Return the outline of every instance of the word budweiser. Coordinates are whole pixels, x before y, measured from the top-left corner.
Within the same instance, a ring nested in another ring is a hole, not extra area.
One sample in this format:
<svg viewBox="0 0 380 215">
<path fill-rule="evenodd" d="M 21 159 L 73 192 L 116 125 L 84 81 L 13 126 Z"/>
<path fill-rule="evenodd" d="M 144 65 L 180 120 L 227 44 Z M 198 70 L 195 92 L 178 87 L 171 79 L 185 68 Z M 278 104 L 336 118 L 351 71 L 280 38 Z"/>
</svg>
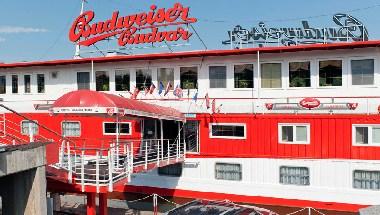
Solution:
<svg viewBox="0 0 380 215">
<path fill-rule="evenodd" d="M 107 20 L 94 23 L 91 23 L 95 17 L 95 13 L 92 11 L 87 11 L 81 14 L 73 23 L 69 32 L 69 37 L 70 41 L 79 43 L 77 45 L 89 46 L 107 38 L 118 35 L 118 45 L 123 46 L 130 44 L 155 43 L 156 42 L 170 41 L 187 40 L 191 37 L 192 33 L 179 26 L 193 23 L 198 19 L 189 17 L 189 7 L 184 7 L 179 3 L 175 3 L 173 7 L 168 9 L 163 8 L 157 9 L 157 5 L 152 5 L 148 13 L 145 12 L 122 17 L 119 17 L 119 11 L 113 12 L 112 18 Z M 160 31 L 159 28 L 165 26 L 178 26 L 175 30 L 170 30 Z"/>
</svg>

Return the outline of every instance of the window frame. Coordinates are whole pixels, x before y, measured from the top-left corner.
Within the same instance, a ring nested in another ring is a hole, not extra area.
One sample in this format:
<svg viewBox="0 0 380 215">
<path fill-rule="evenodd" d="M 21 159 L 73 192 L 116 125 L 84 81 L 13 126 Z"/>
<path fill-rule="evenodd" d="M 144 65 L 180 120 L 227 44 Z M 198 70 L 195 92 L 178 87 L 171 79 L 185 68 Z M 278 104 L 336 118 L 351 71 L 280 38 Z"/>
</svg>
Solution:
<svg viewBox="0 0 380 215">
<path fill-rule="evenodd" d="M 278 123 L 278 143 L 281 144 L 292 144 L 307 145 L 311 143 L 310 137 L 311 137 L 310 123 Z M 293 128 L 293 133 L 294 141 L 290 142 L 286 142 L 282 141 L 282 126 L 292 126 Z M 297 141 L 296 138 L 296 126 L 306 126 L 307 130 L 307 141 Z"/>
<path fill-rule="evenodd" d="M 228 79 L 229 65 L 225 64 L 211 64 L 207 66 L 208 70 L 207 72 L 208 78 L 208 87 L 210 90 L 227 89 L 229 88 L 228 83 L 229 80 Z M 211 87 L 210 71 L 210 67 L 224 67 L 226 68 L 225 75 L 226 76 L 225 79 L 225 87 Z"/>
<path fill-rule="evenodd" d="M 247 62 L 249 63 L 233 63 L 231 64 L 232 68 L 233 84 L 233 89 L 236 90 L 251 90 L 257 88 L 255 81 L 255 67 L 257 67 L 257 63 Z M 241 66 L 244 65 L 252 65 L 252 86 L 254 87 L 243 88 L 239 88 L 235 87 L 235 66 Z M 227 76 L 228 78 L 228 73 Z"/>
<path fill-rule="evenodd" d="M 11 93 L 14 94 L 19 94 L 20 92 L 20 79 L 18 74 L 11 74 Z M 14 93 L 13 90 L 14 90 L 13 85 L 13 77 L 17 77 L 17 92 Z"/>
<path fill-rule="evenodd" d="M 5 73 L 4 75 L 0 75 L 0 77 L 4 77 L 4 91 L 5 92 L 1 93 L 0 94 L 5 95 L 3 94 L 7 94 L 7 76 Z"/>
<path fill-rule="evenodd" d="M 238 182 L 239 181 L 243 181 L 243 165 L 241 163 L 237 163 L 231 162 L 233 163 L 227 162 L 218 162 L 218 161 L 214 163 L 214 179 L 220 181 L 229 181 L 233 182 L 234 181 Z M 218 164 L 227 165 L 239 165 L 240 167 L 241 176 L 239 180 L 235 180 L 227 179 L 217 178 L 217 173 L 216 175 L 217 170 L 216 167 Z"/>
<path fill-rule="evenodd" d="M 94 71 L 95 91 L 102 92 L 107 92 L 111 91 L 111 72 L 105 69 L 103 70 L 98 70 Z M 97 73 L 105 73 L 105 76 L 109 77 L 108 78 L 108 82 L 103 80 L 103 85 L 102 85 L 98 87 L 108 86 L 108 90 L 100 89 L 98 91 L 97 77 L 98 79 Z M 91 76 L 90 78 L 90 83 L 91 81 Z M 107 85 L 104 85 L 105 84 Z"/>
<path fill-rule="evenodd" d="M 200 69 L 199 65 L 181 65 L 179 66 L 178 67 L 178 72 L 179 82 L 179 86 L 184 90 L 188 90 L 193 91 L 198 89 L 199 83 L 199 75 Z M 194 67 L 198 70 L 196 71 L 197 77 L 197 79 L 195 88 L 186 88 L 182 87 L 181 70 L 181 68 L 191 68 Z"/>
<path fill-rule="evenodd" d="M 314 65 L 315 63 L 313 59 L 303 59 L 299 60 L 295 59 L 294 60 L 290 60 L 284 63 L 288 64 L 285 72 L 287 72 L 286 85 L 287 89 L 295 90 L 304 89 L 310 89 L 314 88 L 314 84 L 315 80 L 313 76 L 314 76 L 314 71 L 315 67 Z M 305 62 L 309 62 L 310 70 L 310 86 L 308 87 L 291 87 L 290 84 L 290 63 L 303 63 Z M 319 81 L 318 79 L 318 83 L 319 85 Z"/>
<path fill-rule="evenodd" d="M 65 121 L 61 121 L 61 132 L 62 136 L 67 137 L 81 137 L 82 133 L 82 128 L 81 123 L 80 121 L 68 120 L 70 121 L 66 120 L 63 120 Z M 74 123 L 79 123 L 79 136 L 65 136 L 63 133 L 63 123 L 67 123 L 65 122 Z"/>
<path fill-rule="evenodd" d="M 362 87 L 377 88 L 377 82 L 378 84 L 377 77 L 377 72 L 376 72 L 378 67 L 377 64 L 377 59 L 375 56 L 369 55 L 371 56 L 353 57 L 348 58 L 348 82 L 350 87 Z M 350 63 L 354 60 L 373 60 L 374 62 L 374 80 L 373 84 L 367 85 L 353 85 L 352 83 L 353 79 L 352 72 L 352 64 Z"/>
<path fill-rule="evenodd" d="M 260 73 L 258 77 L 259 86 L 261 89 L 268 90 L 273 90 L 284 89 L 286 85 L 284 83 L 284 79 L 286 79 L 286 77 L 284 77 L 284 72 L 287 70 L 284 70 L 284 61 L 262 61 L 264 62 L 260 62 Z M 280 64 L 281 73 L 280 76 L 280 82 L 281 86 L 279 87 L 261 87 L 263 86 L 262 82 L 263 78 L 262 80 L 263 71 L 262 66 L 264 64 Z"/>
<path fill-rule="evenodd" d="M 132 135 L 132 123 L 130 122 L 117 122 L 107 121 L 103 121 L 102 124 L 102 131 L 103 135 L 116 135 L 118 134 L 116 133 L 106 133 L 105 130 L 105 124 L 108 123 L 113 123 L 118 124 L 116 123 L 123 124 L 129 124 L 129 133 L 119 133 L 118 135 Z"/>
<path fill-rule="evenodd" d="M 353 170 L 352 168 L 352 173 L 351 188 L 356 190 L 367 191 L 380 191 L 380 187 L 379 189 L 371 189 L 359 188 L 355 187 L 355 171 L 372 172 L 380 172 L 380 170 L 371 169 L 363 168 L 357 169 L 359 168 L 354 168 Z"/>
<path fill-rule="evenodd" d="M 375 127 L 376 128 L 380 128 L 380 124 L 352 124 L 352 131 L 351 129 L 352 137 L 352 146 L 371 147 L 380 147 L 380 143 L 373 143 L 372 132 L 372 128 Z M 364 144 L 356 143 L 356 127 L 366 127 L 371 128 L 371 129 L 368 129 L 368 144 Z"/>
<path fill-rule="evenodd" d="M 32 94 L 32 74 L 30 73 L 26 73 L 28 74 L 23 74 L 22 77 L 23 93 L 24 94 L 28 94 L 28 95 Z M 26 92 L 26 87 L 25 82 L 26 84 L 25 80 L 25 76 L 29 76 L 29 83 L 30 87 L 29 88 L 29 92 Z"/>
<path fill-rule="evenodd" d="M 118 72 L 124 72 L 128 73 L 129 77 L 129 80 L 128 87 L 127 91 L 131 91 L 132 81 L 132 73 L 133 71 L 129 68 L 116 68 L 115 70 L 114 68 L 113 75 L 114 81 L 113 83 L 114 87 L 114 91 L 117 92 L 126 92 L 123 90 L 119 91 L 117 90 L 117 86 L 116 77 Z M 110 77 L 110 79 L 110 91 L 111 89 L 112 82 Z M 111 78 L 111 75 L 110 76 Z"/>
<path fill-rule="evenodd" d="M 316 62 L 316 79 L 317 85 L 316 85 L 318 89 L 330 89 L 341 88 L 346 86 L 346 79 L 345 77 L 347 73 L 346 66 L 346 62 L 344 58 L 339 58 L 340 57 L 336 58 L 327 58 L 317 59 Z M 342 61 L 342 85 L 340 86 L 320 86 L 320 66 L 319 66 L 321 61 Z"/>
<path fill-rule="evenodd" d="M 209 138 L 212 139 L 233 139 L 242 140 L 247 139 L 247 127 L 246 123 L 209 123 Z M 244 137 L 230 136 L 213 136 L 212 131 L 212 127 L 213 125 L 217 125 L 236 126 L 243 126 L 244 128 Z"/>
<path fill-rule="evenodd" d="M 37 73 L 36 75 L 36 79 L 37 93 L 40 94 L 45 94 L 46 92 L 46 77 L 45 73 Z M 39 76 L 42 75 L 43 79 L 43 86 L 42 84 L 43 88 L 43 91 L 41 92 L 39 92 Z"/>
<path fill-rule="evenodd" d="M 288 165 L 284 164 L 286 165 L 280 165 L 278 169 L 278 174 L 279 172 L 278 178 L 278 182 L 280 185 L 291 186 L 300 186 L 302 187 L 311 186 L 311 168 L 308 166 L 300 166 L 292 165 Z M 309 176 L 308 182 L 310 183 L 306 184 L 297 184 L 285 183 L 281 183 L 281 169 L 282 167 L 289 168 L 306 168 L 308 171 L 308 178 Z"/>
<path fill-rule="evenodd" d="M 33 133 L 33 136 L 39 135 L 39 130 L 38 121 L 36 120 L 24 120 L 20 121 L 20 131 L 22 132 L 19 132 L 23 135 L 29 135 L 27 136 L 31 135 L 28 133 L 24 133 L 23 130 L 23 122 L 28 122 L 32 121 L 35 122 L 36 126 L 37 124 L 37 131 L 34 135 Z"/>
<path fill-rule="evenodd" d="M 78 71 L 74 72 L 76 73 L 76 79 L 75 77 L 76 83 L 76 89 L 79 90 L 84 90 L 82 89 L 88 90 L 92 89 L 92 88 L 91 84 L 92 86 L 91 76 L 94 75 L 95 77 L 95 74 L 90 73 L 92 72 L 84 71 Z M 80 73 L 83 74 L 88 74 L 88 82 L 84 83 L 86 82 L 79 83 L 79 79 L 78 78 L 80 77 L 78 77 Z M 83 85 L 85 84 L 88 85 L 88 89 L 87 87 L 83 87 L 79 88 L 80 84 Z M 93 84 L 96 85 L 96 83 Z"/>
<path fill-rule="evenodd" d="M 159 86 L 157 82 L 157 67 L 134 67 L 130 74 L 131 83 L 130 87 L 134 86 L 133 85 L 141 91 L 144 91 L 144 88 L 150 88 L 151 84 L 155 84 L 156 87 L 159 88 Z M 147 85 L 146 86 L 146 83 L 144 87 L 140 86 L 138 86 L 137 77 L 138 79 L 137 75 L 140 70 L 144 73 L 144 72 L 148 71 L 151 81 L 151 83 Z M 133 78 L 132 76 L 133 73 Z M 133 79 L 133 83 L 132 81 Z M 164 87 L 166 87 L 165 85 Z M 132 90 L 131 88 L 130 90 Z M 143 88 L 140 88 L 141 87 Z"/>
</svg>

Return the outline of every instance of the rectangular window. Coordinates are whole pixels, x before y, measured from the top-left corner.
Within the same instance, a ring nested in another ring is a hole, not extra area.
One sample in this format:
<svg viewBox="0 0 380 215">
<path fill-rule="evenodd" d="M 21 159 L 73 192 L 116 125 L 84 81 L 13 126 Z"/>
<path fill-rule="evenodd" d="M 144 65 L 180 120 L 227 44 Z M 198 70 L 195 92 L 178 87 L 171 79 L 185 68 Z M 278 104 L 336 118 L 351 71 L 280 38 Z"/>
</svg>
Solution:
<svg viewBox="0 0 380 215">
<path fill-rule="evenodd" d="M 245 139 L 246 137 L 246 126 L 245 124 L 225 123 L 210 123 L 210 128 L 209 126 L 210 132 L 210 138 L 217 138 L 236 139 Z"/>
<path fill-rule="evenodd" d="M 6 92 L 6 76 L 0 76 L 0 94 L 5 94 Z"/>
<path fill-rule="evenodd" d="M 310 75 L 310 62 L 289 62 L 289 86 L 292 87 L 309 87 L 311 86 Z"/>
<path fill-rule="evenodd" d="M 96 74 L 96 91 L 109 91 L 109 76 L 107 71 L 96 71 L 95 76 Z"/>
<path fill-rule="evenodd" d="M 108 135 L 116 135 L 117 131 L 116 132 L 116 127 L 117 123 L 115 122 L 104 122 L 103 125 L 103 134 Z M 119 134 L 124 135 L 130 135 L 131 133 L 130 122 L 119 122 Z"/>
<path fill-rule="evenodd" d="M 353 144 L 356 145 L 375 145 L 380 146 L 380 125 L 353 125 Z"/>
<path fill-rule="evenodd" d="M 351 60 L 351 67 L 352 81 L 352 85 L 373 85 L 374 83 L 374 60 L 372 59 L 366 59 L 364 60 Z"/>
<path fill-rule="evenodd" d="M 78 72 L 77 75 L 77 82 L 78 90 L 83 89 L 90 89 L 90 73 L 88 72 Z"/>
<path fill-rule="evenodd" d="M 281 88 L 282 86 L 282 80 L 281 63 L 263 63 L 265 64 L 261 64 L 261 88 Z"/>
<path fill-rule="evenodd" d="M 287 144 L 285 143 L 294 144 L 309 144 L 310 142 L 310 125 L 308 124 L 279 124 L 278 128 L 279 134 L 279 143 L 282 143 Z"/>
<path fill-rule="evenodd" d="M 21 133 L 24 135 L 30 135 L 30 132 L 34 135 L 38 134 L 38 126 L 35 122 L 31 121 L 23 120 L 25 121 L 21 121 Z"/>
<path fill-rule="evenodd" d="M 130 89 L 130 75 L 129 71 L 125 70 L 116 70 L 115 73 L 115 90 L 118 91 L 129 91 Z"/>
<path fill-rule="evenodd" d="M 209 69 L 209 74 L 210 88 L 226 88 L 226 66 L 210 66 Z"/>
<path fill-rule="evenodd" d="M 152 74 L 151 70 L 147 69 L 137 69 L 136 72 L 136 87 L 141 90 L 144 90 L 146 88 L 150 88 L 150 87 L 152 83 Z"/>
<path fill-rule="evenodd" d="M 37 92 L 40 93 L 45 93 L 45 79 L 44 74 L 37 74 Z"/>
<path fill-rule="evenodd" d="M 295 185 L 301 185 L 305 186 L 310 185 L 310 179 L 309 168 L 305 167 L 297 167 L 281 166 L 280 169 L 280 183 L 282 184 Z"/>
<path fill-rule="evenodd" d="M 12 93 L 16 93 L 14 94 L 18 93 L 18 75 L 12 75 Z"/>
<path fill-rule="evenodd" d="M 197 88 L 198 72 L 198 68 L 196 67 L 181 67 L 180 70 L 180 76 L 181 88 L 184 89 L 195 89 Z"/>
<path fill-rule="evenodd" d="M 183 167 L 182 163 L 175 163 L 177 164 L 173 164 L 166 166 L 162 167 L 158 167 L 158 174 L 164 176 L 180 177 L 182 174 Z"/>
<path fill-rule="evenodd" d="M 159 68 L 158 71 L 157 77 L 158 79 L 158 83 L 162 82 L 165 88 L 170 80 L 171 85 L 174 86 L 174 69 L 172 68 Z"/>
<path fill-rule="evenodd" d="M 324 61 L 320 61 L 319 64 L 319 86 L 342 86 L 342 60 L 328 60 Z"/>
<path fill-rule="evenodd" d="M 237 88 L 253 88 L 253 64 L 245 64 L 241 65 L 234 65 L 234 87 Z"/>
<path fill-rule="evenodd" d="M 65 137 L 79 137 L 81 135 L 81 131 L 80 122 L 73 122 L 65 121 L 63 122 L 62 123 L 62 135 Z"/>
<path fill-rule="evenodd" d="M 31 93 L 31 76 L 29 75 L 24 75 L 24 93 Z"/>
<path fill-rule="evenodd" d="M 357 170 L 354 170 L 353 175 L 353 188 L 359 189 L 374 190 L 380 190 L 380 171 Z"/>
<path fill-rule="evenodd" d="M 242 169 L 241 164 L 222 163 L 216 163 L 215 166 L 215 178 L 219 180 L 224 180 L 241 181 L 242 179 Z"/>
</svg>

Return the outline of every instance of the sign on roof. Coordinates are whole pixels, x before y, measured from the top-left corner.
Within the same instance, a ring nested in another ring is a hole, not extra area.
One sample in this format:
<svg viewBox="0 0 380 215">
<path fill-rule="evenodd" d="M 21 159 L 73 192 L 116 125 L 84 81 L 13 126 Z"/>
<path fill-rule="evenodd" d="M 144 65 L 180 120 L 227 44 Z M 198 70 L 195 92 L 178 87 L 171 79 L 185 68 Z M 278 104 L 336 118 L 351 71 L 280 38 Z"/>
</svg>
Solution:
<svg viewBox="0 0 380 215">
<path fill-rule="evenodd" d="M 92 45 L 99 41 L 105 40 L 115 36 L 118 38 L 118 46 L 124 46 L 130 44 L 138 44 L 175 41 L 182 40 L 188 40 L 192 35 L 192 33 L 182 26 L 197 22 L 196 18 L 189 17 L 189 7 L 185 7 L 179 3 L 175 3 L 172 8 L 159 8 L 155 5 L 151 6 L 149 11 L 125 16 L 119 16 L 119 11 L 114 11 L 110 19 L 103 21 L 94 22 L 95 16 L 94 11 L 87 11 L 82 13 L 73 23 L 69 32 L 69 37 L 70 41 L 75 42 L 79 45 L 86 46 Z M 170 26 L 176 26 L 173 28 L 167 28 Z"/>
<path fill-rule="evenodd" d="M 221 43 L 225 45 L 231 45 L 231 48 L 242 47 L 242 45 L 246 45 L 250 44 L 260 46 L 273 45 L 286 45 L 286 46 L 302 44 L 315 44 L 319 43 L 322 44 L 340 41 L 368 41 L 368 31 L 361 21 L 351 15 L 345 14 L 335 14 L 332 19 L 336 27 L 312 27 L 308 21 L 301 21 L 302 27 L 270 27 L 268 28 L 264 22 L 260 22 L 257 27 L 253 27 L 249 29 L 244 28 L 240 25 L 236 25 L 232 31 L 228 31 L 229 38 Z"/>
</svg>

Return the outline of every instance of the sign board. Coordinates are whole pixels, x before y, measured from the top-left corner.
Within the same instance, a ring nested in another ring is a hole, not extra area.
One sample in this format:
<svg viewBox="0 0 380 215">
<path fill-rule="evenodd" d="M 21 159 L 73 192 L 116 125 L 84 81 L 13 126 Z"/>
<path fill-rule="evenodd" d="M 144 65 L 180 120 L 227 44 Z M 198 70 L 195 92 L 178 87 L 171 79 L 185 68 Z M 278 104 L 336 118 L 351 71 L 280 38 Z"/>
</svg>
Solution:
<svg viewBox="0 0 380 215">
<path fill-rule="evenodd" d="M 358 103 L 321 103 L 318 99 L 314 98 L 304 98 L 298 103 L 266 103 L 265 106 L 267 110 L 320 110 L 354 110 L 358 107 Z"/>
<path fill-rule="evenodd" d="M 108 39 L 115 36 L 118 37 L 118 45 L 121 46 L 136 44 L 154 43 L 161 42 L 168 42 L 182 40 L 187 40 L 193 35 L 189 31 L 181 26 L 197 22 L 196 18 L 189 17 L 189 7 L 185 7 L 179 3 L 175 3 L 173 7 L 167 9 L 165 8 L 159 8 L 155 5 L 150 6 L 150 11 L 124 16 L 120 16 L 119 11 L 114 11 L 110 19 L 103 21 L 94 22 L 95 16 L 94 11 L 86 11 L 76 18 L 69 31 L 69 40 L 83 46 L 90 46 L 100 41 Z"/>
<path fill-rule="evenodd" d="M 228 31 L 228 39 L 221 43 L 225 45 L 231 44 L 230 45 L 256 44 L 259 46 L 263 46 L 273 44 L 279 45 L 281 44 L 286 46 L 302 44 L 308 44 L 329 43 L 337 41 L 368 41 L 368 31 L 361 21 L 351 15 L 338 13 L 331 18 L 336 26 L 334 27 L 322 27 L 316 28 L 311 26 L 308 21 L 301 21 L 301 27 L 270 27 L 268 28 L 264 22 L 259 22 L 257 27 L 253 27 L 249 29 L 244 28 L 240 25 L 235 26 L 232 31 Z"/>
</svg>

